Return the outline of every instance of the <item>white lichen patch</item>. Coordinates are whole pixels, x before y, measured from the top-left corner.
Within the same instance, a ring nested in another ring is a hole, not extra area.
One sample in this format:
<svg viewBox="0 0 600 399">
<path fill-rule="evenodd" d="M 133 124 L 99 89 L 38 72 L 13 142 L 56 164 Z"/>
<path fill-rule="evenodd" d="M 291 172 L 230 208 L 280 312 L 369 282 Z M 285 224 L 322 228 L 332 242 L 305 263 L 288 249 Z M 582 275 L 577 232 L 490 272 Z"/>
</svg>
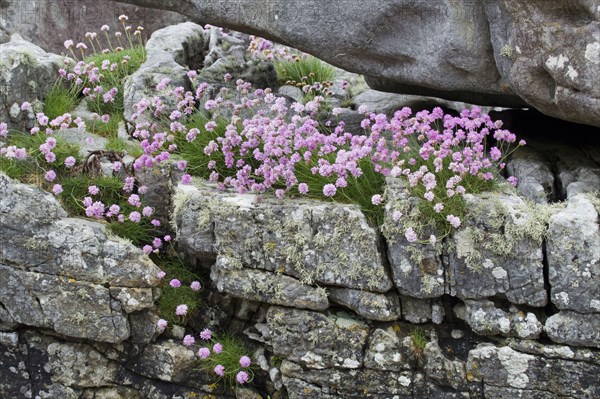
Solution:
<svg viewBox="0 0 600 399">
<path fill-rule="evenodd" d="M 497 350 L 498 359 L 507 372 L 507 384 L 513 387 L 522 389 L 527 387 L 529 382 L 529 378 L 526 373 L 528 369 L 528 362 L 534 359 L 534 356 L 517 352 L 509 347 L 503 347 Z"/>
<path fill-rule="evenodd" d="M 569 58 L 561 54 L 557 56 L 550 56 L 545 63 L 546 66 L 551 69 L 562 69 L 569 60 Z"/>
<path fill-rule="evenodd" d="M 590 302 L 590 307 L 593 309 L 600 311 L 600 300 L 594 299 L 593 298 Z"/>
<path fill-rule="evenodd" d="M 492 275 L 497 279 L 505 279 L 508 275 L 507 271 L 504 269 L 500 267 L 497 267 L 492 270 Z"/>
<path fill-rule="evenodd" d="M 411 382 L 410 378 L 409 378 L 405 376 L 401 376 L 398 378 L 398 382 L 403 386 L 406 387 L 410 386 Z"/>
<path fill-rule="evenodd" d="M 600 62 L 600 42 L 595 42 L 587 44 L 584 55 L 586 59 L 590 62 L 595 64 L 599 64 Z M 599 8 L 599 13 L 600 11 L 600 6 Z"/>
<path fill-rule="evenodd" d="M 572 67 L 574 66 L 569 65 L 567 69 L 566 75 L 571 79 L 574 80 L 579 76 L 579 73 Z"/>
</svg>

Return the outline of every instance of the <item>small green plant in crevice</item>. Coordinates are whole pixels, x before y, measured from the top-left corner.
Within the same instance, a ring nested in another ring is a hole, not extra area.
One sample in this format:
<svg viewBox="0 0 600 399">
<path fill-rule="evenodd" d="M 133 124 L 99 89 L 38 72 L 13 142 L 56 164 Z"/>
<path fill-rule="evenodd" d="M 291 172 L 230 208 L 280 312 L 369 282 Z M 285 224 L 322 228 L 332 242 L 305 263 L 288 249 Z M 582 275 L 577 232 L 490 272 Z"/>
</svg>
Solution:
<svg viewBox="0 0 600 399">
<path fill-rule="evenodd" d="M 89 121 L 87 124 L 89 131 L 100 136 L 107 138 L 114 138 L 118 137 L 119 124 L 123 119 L 122 114 L 117 113 L 109 115 L 110 117 L 106 123 L 99 118 L 93 121 Z"/>
<path fill-rule="evenodd" d="M 423 329 L 416 326 L 412 328 L 410 333 L 412 348 L 412 354 L 416 360 L 421 360 L 424 355 L 424 350 L 426 345 L 429 341 L 427 336 Z"/>
<path fill-rule="evenodd" d="M 331 89 L 335 75 L 335 69 L 331 66 L 312 56 L 303 56 L 293 55 L 291 59 L 284 59 L 275 62 L 275 68 L 278 78 L 279 84 L 295 86 L 301 89 L 303 93 L 303 103 L 306 103 L 318 96 L 322 96 L 327 97 L 333 94 Z M 326 106 L 325 102 L 321 106 L 323 110 L 330 110 Z"/>
</svg>

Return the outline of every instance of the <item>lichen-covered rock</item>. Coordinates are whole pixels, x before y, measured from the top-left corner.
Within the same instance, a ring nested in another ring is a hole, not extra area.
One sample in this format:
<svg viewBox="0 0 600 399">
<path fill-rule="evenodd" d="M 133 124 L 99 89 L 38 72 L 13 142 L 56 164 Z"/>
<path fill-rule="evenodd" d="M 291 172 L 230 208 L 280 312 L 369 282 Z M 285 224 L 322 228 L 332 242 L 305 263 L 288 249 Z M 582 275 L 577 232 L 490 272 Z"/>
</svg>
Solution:
<svg viewBox="0 0 600 399">
<path fill-rule="evenodd" d="M 520 149 L 513 154 L 507 165 L 507 170 L 510 175 L 516 177 L 518 182 L 517 189 L 526 197 L 535 202 L 544 204 L 556 198 L 554 174 L 552 172 L 550 163 L 542 153 L 527 146 Z"/>
<path fill-rule="evenodd" d="M 560 309 L 571 310 L 581 313 L 600 313 L 600 249 L 600 227 L 598 221 L 598 213 L 593 204 L 587 196 L 582 194 L 570 197 L 566 208 L 552 216 L 549 223 L 547 243 L 548 273 L 551 290 L 551 302 Z"/>
<path fill-rule="evenodd" d="M 583 314 L 576 312 L 563 310 L 547 319 L 543 329 L 549 337 L 555 342 L 578 346 L 584 346 L 600 348 L 600 314 L 595 313 L 591 314 Z"/>
<path fill-rule="evenodd" d="M 407 321 L 414 324 L 426 323 L 430 321 L 436 324 L 442 323 L 445 315 L 445 310 L 443 305 L 439 300 L 431 299 L 421 299 L 404 296 L 400 297 L 402 308 L 402 318 Z"/>
<path fill-rule="evenodd" d="M 160 29 L 154 32 L 146 44 L 146 60 L 135 73 L 128 77 L 124 83 L 124 116 L 126 120 L 131 120 L 136 111 L 134 105 L 144 98 L 151 99 L 156 96 L 161 97 L 165 102 L 170 103 L 168 97 L 155 88 L 163 79 L 170 79 L 172 87 L 181 86 L 187 89 L 191 89 L 191 84 L 187 75 L 188 67 L 193 68 L 201 65 L 205 50 L 205 31 L 201 26 L 190 22 L 186 22 Z"/>
<path fill-rule="evenodd" d="M 596 381 L 596 377 L 600 371 L 600 366 L 584 362 L 579 362 L 561 359 L 549 359 L 515 351 L 508 346 L 498 347 L 488 344 L 481 344 L 469 353 L 466 371 L 468 380 L 482 382 L 485 392 L 491 391 L 495 397 L 510 398 L 524 396 L 537 398 L 562 397 L 590 398 L 597 397 L 600 393 L 600 388 Z M 545 396 L 549 391 L 554 396 Z"/>
<path fill-rule="evenodd" d="M 358 314 L 366 319 L 380 321 L 391 321 L 401 319 L 401 310 L 400 301 L 397 294 L 393 292 L 386 294 L 378 294 L 365 291 L 341 288 L 331 288 L 329 291 L 329 297 L 332 301 L 345 306 L 353 310 Z"/>
<path fill-rule="evenodd" d="M 378 240 L 375 228 L 369 225 L 365 217 L 356 206 L 337 204 L 306 200 L 290 201 L 281 201 L 273 199 L 259 199 L 257 195 L 219 192 L 212 186 L 199 182 L 196 187 L 179 187 L 174 200 L 175 209 L 174 214 L 178 237 L 184 237 L 180 243 L 181 250 L 185 253 L 213 251 L 234 260 L 244 267 L 276 272 L 296 278 L 307 284 L 316 283 L 385 293 L 393 286 L 385 268 L 378 247 Z"/>
<path fill-rule="evenodd" d="M 141 251 L 130 243 L 109 234 L 104 225 L 98 222 L 66 217 L 66 213 L 54 197 L 40 190 L 14 181 L 0 173 L 0 232 L 3 237 L 12 237 L 0 247 L 0 302 L 3 306 L 2 322 L 16 323 L 51 329 L 66 336 L 105 342 L 121 342 L 130 336 L 130 328 L 127 313 L 154 307 L 151 287 L 159 283 L 156 274 L 159 270 Z"/>
<path fill-rule="evenodd" d="M 465 307 L 459 306 L 455 307 L 455 312 L 458 318 L 465 320 L 474 332 L 481 335 L 487 335 L 516 336 L 523 339 L 537 339 L 542 331 L 542 325 L 534 314 L 530 312 L 526 314 L 521 311 L 508 312 L 496 307 L 492 301 L 486 300 L 473 301 L 471 300 L 464 300 Z"/>
<path fill-rule="evenodd" d="M 279 275 L 266 271 L 247 268 L 243 268 L 233 260 L 225 257 L 218 257 L 211 270 L 211 279 L 219 291 L 244 299 L 278 305 L 283 305 L 315 310 L 326 310 L 329 306 L 326 290 L 320 288 L 316 288 L 302 283 L 295 278 L 283 275 Z"/>
<path fill-rule="evenodd" d="M 355 370 L 333 369 L 319 370 L 305 369 L 299 364 L 289 361 L 284 361 L 281 367 L 284 385 L 286 386 L 290 399 L 334 399 L 338 398 L 355 399 L 369 398 L 374 399 L 383 399 L 393 397 L 408 397 L 412 396 L 413 371 L 396 372 L 365 369 Z"/>
<path fill-rule="evenodd" d="M 441 385 L 446 386 L 450 386 L 457 391 L 464 390 L 467 386 L 465 367 L 465 363 L 461 360 L 449 358 L 444 354 L 437 341 L 435 340 L 426 344 L 422 354 L 425 360 L 424 369 L 428 378 L 435 380 Z"/>
<path fill-rule="evenodd" d="M 145 346 L 140 356 L 133 359 L 127 364 L 127 368 L 131 369 L 137 373 L 145 376 L 163 381 L 176 382 L 182 382 L 189 376 L 189 372 L 194 369 L 197 361 L 197 357 L 193 350 L 177 342 L 169 340 L 158 343 L 155 343 Z"/>
<path fill-rule="evenodd" d="M 461 227 L 453 236 L 453 248 L 449 252 L 449 265 L 447 278 L 450 288 L 450 294 L 462 299 L 481 299 L 503 294 L 511 303 L 540 307 L 547 304 L 547 296 L 543 279 L 543 267 L 542 238 L 546 230 L 545 221 L 539 219 L 537 214 L 528 207 L 524 200 L 514 195 L 483 193 L 477 196 L 467 194 L 465 198 L 469 212 Z"/>
<path fill-rule="evenodd" d="M 400 206 L 410 208 L 415 206 L 415 200 L 410 198 L 410 193 L 401 179 L 391 179 L 387 179 L 386 195 L 391 199 L 385 207 L 383 234 L 388 244 L 388 257 L 394 282 L 400 293 L 410 297 L 419 298 L 434 298 L 442 296 L 446 291 L 445 270 L 438 250 L 430 245 L 409 242 L 405 236 L 405 232 L 394 219 L 393 215 Z"/>
<path fill-rule="evenodd" d="M 58 55 L 47 53 L 39 47 L 25 40 L 19 34 L 14 34 L 9 42 L 0 45 L 0 121 L 8 123 L 9 128 L 22 129 L 34 127 L 35 115 L 32 111 L 21 111 L 19 107 L 24 102 L 33 103 L 37 100 L 42 101 L 51 90 L 56 79 L 58 70 L 62 64 L 62 59 Z M 11 110 L 16 104 L 16 108 L 11 112 Z"/>
<path fill-rule="evenodd" d="M 366 349 L 364 363 L 365 368 L 376 370 L 396 371 L 409 370 L 415 365 L 415 357 L 413 351 L 412 341 L 409 336 L 401 338 L 391 327 L 384 330 L 380 328 L 374 330 L 369 338 L 369 344 Z"/>
<path fill-rule="evenodd" d="M 369 327 L 360 321 L 342 313 L 326 315 L 314 312 L 274 306 L 269 309 L 267 316 L 267 321 L 270 332 L 270 344 L 272 345 L 274 354 L 311 369 L 321 370 L 334 367 L 345 369 L 359 369 L 363 363 L 363 350 L 369 331 Z"/>
</svg>

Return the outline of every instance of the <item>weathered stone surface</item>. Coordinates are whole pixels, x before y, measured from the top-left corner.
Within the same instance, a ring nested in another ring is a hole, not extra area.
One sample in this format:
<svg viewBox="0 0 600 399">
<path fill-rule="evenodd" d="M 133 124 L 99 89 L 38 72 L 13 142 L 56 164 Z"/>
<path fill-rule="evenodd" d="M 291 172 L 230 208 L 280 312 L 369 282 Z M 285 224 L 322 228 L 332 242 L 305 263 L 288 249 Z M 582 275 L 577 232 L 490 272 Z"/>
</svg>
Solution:
<svg viewBox="0 0 600 399">
<path fill-rule="evenodd" d="M 510 313 L 496 307 L 492 301 L 484 300 L 475 301 L 469 300 L 464 300 L 465 307 L 457 306 L 455 312 L 457 317 L 466 321 L 474 332 L 481 335 L 496 335 L 509 336 L 514 335 L 520 338 L 527 339 L 537 339 L 542 331 L 542 325 L 534 314 L 530 312 L 526 313 L 515 310 L 515 312 Z"/>
<path fill-rule="evenodd" d="M 449 252 L 449 266 L 447 279 L 450 286 L 450 293 L 462 299 L 481 299 L 498 295 L 505 296 L 511 303 L 528 305 L 537 307 L 544 306 L 547 302 L 547 294 L 544 288 L 541 239 L 546 227 L 539 222 L 524 200 L 514 195 L 483 193 L 477 196 L 469 195 L 465 196 L 469 213 L 462 222 L 462 226 L 453 236 L 455 249 Z"/>
<path fill-rule="evenodd" d="M 563 310 L 547 319 L 544 327 L 544 331 L 553 341 L 570 345 L 579 346 L 586 346 L 600 348 L 600 314 L 582 314 L 575 312 Z"/>
<path fill-rule="evenodd" d="M 399 397 L 410 397 L 412 392 L 411 384 L 413 377 L 413 371 L 393 372 L 364 369 L 356 370 L 331 369 L 321 370 L 304 369 L 301 365 L 290 361 L 284 361 L 281 368 L 284 383 L 291 399 L 328 399 L 341 398 L 354 399 L 365 398 L 380 399 L 389 398 L 395 395 Z"/>
<path fill-rule="evenodd" d="M 508 174 L 514 176 L 518 179 L 517 189 L 525 196 L 535 202 L 544 204 L 556 198 L 554 174 L 552 172 L 550 163 L 542 153 L 529 147 L 523 147 L 514 153 L 507 165 Z"/>
<path fill-rule="evenodd" d="M 366 291 L 338 288 L 333 288 L 329 290 L 329 297 L 332 301 L 345 306 L 353 310 L 358 314 L 366 319 L 380 321 L 391 321 L 401 319 L 401 310 L 400 301 L 397 294 L 393 292 L 386 294 L 379 294 Z"/>
<path fill-rule="evenodd" d="M 329 306 L 326 291 L 302 283 L 297 279 L 283 275 L 277 275 L 267 271 L 245 268 L 241 268 L 234 260 L 224 257 L 218 257 L 211 270 L 211 279 L 219 291 L 227 293 L 235 297 L 277 305 L 283 305 L 315 310 L 326 310 Z"/>
<path fill-rule="evenodd" d="M 75 2 L 71 0 L 7 0 L 0 2 L 0 13 L 2 17 L 2 25 L 0 31 L 5 30 L 9 33 L 19 33 L 27 40 L 45 49 L 59 54 L 66 51 L 63 44 L 65 40 L 83 41 L 86 32 L 99 30 L 103 24 L 107 24 L 112 32 L 123 29 L 117 17 L 122 14 L 130 16 L 129 22 L 133 27 L 144 26 L 144 33 L 148 35 L 155 30 L 168 25 L 185 21 L 185 17 L 180 14 L 124 4 L 118 1 L 109 0 L 101 2 L 94 0 L 79 0 Z"/>
<path fill-rule="evenodd" d="M 42 101 L 52 88 L 57 76 L 57 72 L 62 64 L 62 59 L 58 55 L 47 53 L 42 49 L 31 43 L 22 39 L 20 35 L 14 34 L 9 42 L 0 45 L 0 121 L 8 123 L 9 128 L 22 129 L 33 127 L 35 115 L 32 111 L 20 111 L 20 106 L 24 102 L 34 103 L 36 99 Z M 17 105 L 11 116 L 11 109 L 16 103 Z"/>
<path fill-rule="evenodd" d="M 549 223 L 547 243 L 548 272 L 551 291 L 551 301 L 560 309 L 572 310 L 582 313 L 594 312 L 600 314 L 600 286 L 598 282 L 600 278 L 600 229 L 598 221 L 598 213 L 588 196 L 580 194 L 569 198 L 566 208 L 552 216 Z"/>
<path fill-rule="evenodd" d="M 138 373 L 147 377 L 158 379 L 162 381 L 177 382 L 182 382 L 192 368 L 193 369 L 197 358 L 193 350 L 177 342 L 168 340 L 158 343 L 150 344 L 145 347 L 141 355 L 127 364 L 127 367 Z"/>
<path fill-rule="evenodd" d="M 451 359 L 446 356 L 440 347 L 437 341 L 427 342 L 423 351 L 423 356 L 425 360 L 424 369 L 428 378 L 433 379 L 443 386 L 450 386 L 456 391 L 464 390 L 467 386 L 465 367 L 465 362 L 455 359 Z"/>
<path fill-rule="evenodd" d="M 219 192 L 212 186 L 199 182 L 196 187 L 179 187 L 174 201 L 175 207 L 174 218 L 177 224 L 177 235 L 185 238 L 179 245 L 184 253 L 213 250 L 235 260 L 244 267 L 261 269 L 295 277 L 308 284 L 316 283 L 385 293 L 393 286 L 385 270 L 379 250 L 376 232 L 356 206 L 328 203 L 308 200 L 284 201 L 273 199 L 259 199 L 256 195 Z"/>
<path fill-rule="evenodd" d="M 445 272 L 439 252 L 430 245 L 408 242 L 404 233 L 404 229 L 399 228 L 393 218 L 393 214 L 396 210 L 395 205 L 404 201 L 411 206 L 415 205 L 408 190 L 400 179 L 391 179 L 387 179 L 387 196 L 392 199 L 385 208 L 383 236 L 387 239 L 388 247 L 388 257 L 395 285 L 400 293 L 409 297 L 422 298 L 433 298 L 442 296 L 446 290 Z"/>
<path fill-rule="evenodd" d="M 426 323 L 432 321 L 436 324 L 440 324 L 443 320 L 445 313 L 443 306 L 438 300 L 425 299 L 421 299 L 404 296 L 401 296 L 402 314 L 403 319 L 414 324 Z"/>
<path fill-rule="evenodd" d="M 391 327 L 384 330 L 380 328 L 374 330 L 369 338 L 369 344 L 366 348 L 364 362 L 364 367 L 369 369 L 378 370 L 394 371 L 409 370 L 415 365 L 415 359 L 412 349 L 412 341 L 410 337 L 400 337 Z"/>
<path fill-rule="evenodd" d="M 106 342 L 121 342 L 130 336 L 130 328 L 126 313 L 154 307 L 151 286 L 159 283 L 156 274 L 159 270 L 141 251 L 130 243 L 110 236 L 103 224 L 82 219 L 67 218 L 66 213 L 54 197 L 39 190 L 14 181 L 0 173 L 0 231 L 3 237 L 12 237 L 0 246 L 0 302 L 3 306 L 2 321 L 52 329 L 61 334 L 68 336 Z"/>
<path fill-rule="evenodd" d="M 363 363 L 363 350 L 369 331 L 369 327 L 361 322 L 341 313 L 326 315 L 319 313 L 288 308 L 274 306 L 269 309 L 267 316 L 267 321 L 270 332 L 270 343 L 273 347 L 274 354 L 306 367 L 319 370 L 335 367 L 345 369 L 356 369 L 361 367 Z"/>
<path fill-rule="evenodd" d="M 283 0 L 228 2 L 207 2 L 202 0 L 172 1 L 148 0 L 124 0 L 129 3 L 178 11 L 196 20 L 264 36 L 303 50 L 339 67 L 368 76 L 367 82 L 375 89 L 430 96 L 481 104 L 520 107 L 528 103 L 546 114 L 577 122 L 600 126 L 600 96 L 598 80 L 600 64 L 600 40 L 597 35 L 600 16 L 594 2 L 583 0 L 538 1 L 523 3 L 507 0 L 416 2 L 403 1 L 333 2 L 314 7 L 296 7 Z"/>
<path fill-rule="evenodd" d="M 187 89 L 191 89 L 191 83 L 187 76 L 188 66 L 193 68 L 201 64 L 205 49 L 205 32 L 202 26 L 189 22 L 162 28 L 154 32 L 146 44 L 147 58 L 137 71 L 126 79 L 124 85 L 124 116 L 126 120 L 131 120 L 136 111 L 134 105 L 144 98 L 151 99 L 157 95 L 170 104 L 173 100 L 156 89 L 156 85 L 164 79 L 170 79 L 173 87 L 181 86 Z"/>
<path fill-rule="evenodd" d="M 489 388 L 498 398 L 519 397 L 523 395 L 531 395 L 522 397 L 540 398 L 561 396 L 583 398 L 592 398 L 598 396 L 600 390 L 595 377 L 600 371 L 599 366 L 588 363 L 559 359 L 550 359 L 518 352 L 507 346 L 499 347 L 488 344 L 482 344 L 470 352 L 467 364 L 467 377 L 472 381 L 483 381 L 485 393 Z M 552 393 L 554 396 L 543 396 L 547 393 Z"/>
</svg>

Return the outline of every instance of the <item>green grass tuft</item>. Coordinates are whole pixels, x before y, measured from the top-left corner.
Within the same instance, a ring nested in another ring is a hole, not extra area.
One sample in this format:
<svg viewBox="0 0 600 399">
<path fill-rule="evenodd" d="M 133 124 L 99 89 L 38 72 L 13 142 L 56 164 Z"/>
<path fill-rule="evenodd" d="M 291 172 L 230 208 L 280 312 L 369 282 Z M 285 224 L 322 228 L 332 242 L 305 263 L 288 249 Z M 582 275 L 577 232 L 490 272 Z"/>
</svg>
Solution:
<svg viewBox="0 0 600 399">
<path fill-rule="evenodd" d="M 197 274 L 193 273 L 178 257 L 165 257 L 153 256 L 153 260 L 166 274 L 164 281 L 167 282 L 174 278 L 179 279 L 182 283 L 181 287 L 177 288 L 170 287 L 166 282 L 161 290 L 161 295 L 158 301 L 159 316 L 166 320 L 171 324 L 179 325 L 184 323 L 186 318 L 175 315 L 176 307 L 181 304 L 186 304 L 188 307 L 188 315 L 192 314 L 201 304 L 200 293 L 193 290 L 189 287 L 192 281 L 201 281 Z"/>
<path fill-rule="evenodd" d="M 76 108 L 80 100 L 79 97 L 79 90 L 74 86 L 67 87 L 60 78 L 56 82 L 51 92 L 46 97 L 44 101 L 44 106 L 43 110 L 46 116 L 51 120 L 66 113 L 71 112 Z"/>
<path fill-rule="evenodd" d="M 305 57 L 297 57 L 291 60 L 285 60 L 276 62 L 275 67 L 279 82 L 282 85 L 288 82 L 294 82 L 291 84 L 297 84 L 299 83 L 311 85 L 318 82 L 324 82 L 331 81 L 335 75 L 335 69 L 331 66 L 326 64 L 317 58 L 312 56 Z"/>
</svg>

